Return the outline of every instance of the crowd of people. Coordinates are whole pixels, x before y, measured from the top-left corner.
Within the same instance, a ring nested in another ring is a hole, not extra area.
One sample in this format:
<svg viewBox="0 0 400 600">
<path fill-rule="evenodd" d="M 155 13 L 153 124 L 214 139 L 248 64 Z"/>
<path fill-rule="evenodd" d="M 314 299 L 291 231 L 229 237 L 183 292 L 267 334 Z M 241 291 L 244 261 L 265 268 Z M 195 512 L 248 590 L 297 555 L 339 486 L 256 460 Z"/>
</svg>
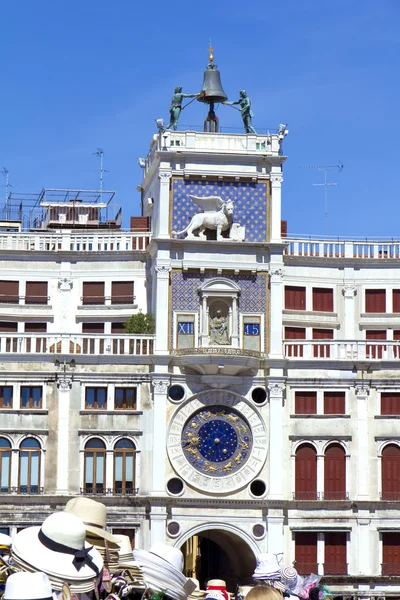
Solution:
<svg viewBox="0 0 400 600">
<path fill-rule="evenodd" d="M 254 586 L 240 586 L 234 591 L 228 591 L 224 580 L 214 579 L 208 581 L 205 590 L 201 590 L 198 581 L 184 576 L 184 557 L 180 550 L 169 545 L 159 543 L 152 546 L 149 551 L 138 549 L 132 550 L 131 541 L 128 536 L 111 534 L 106 529 L 107 516 L 105 505 L 89 498 L 80 497 L 69 500 L 63 512 L 54 512 L 39 526 L 28 527 L 19 531 L 13 540 L 5 534 L 0 534 L 0 578 L 4 600 L 120 600 L 124 598 L 128 600 L 282 600 L 285 596 L 292 600 L 322 600 L 330 593 L 320 585 L 318 576 L 301 577 L 292 566 L 281 567 L 273 554 L 259 554 L 253 576 Z"/>
</svg>

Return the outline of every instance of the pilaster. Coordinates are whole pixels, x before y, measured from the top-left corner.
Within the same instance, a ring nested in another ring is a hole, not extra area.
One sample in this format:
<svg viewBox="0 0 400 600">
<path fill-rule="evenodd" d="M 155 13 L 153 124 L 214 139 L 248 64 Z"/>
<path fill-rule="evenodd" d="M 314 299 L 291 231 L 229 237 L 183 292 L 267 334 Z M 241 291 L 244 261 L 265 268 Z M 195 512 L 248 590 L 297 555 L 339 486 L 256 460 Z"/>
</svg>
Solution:
<svg viewBox="0 0 400 600">
<path fill-rule="evenodd" d="M 58 409 L 57 466 L 56 489 L 56 493 L 60 495 L 64 495 L 69 493 L 69 427 L 70 401 L 70 394 L 72 382 L 72 378 L 63 374 L 57 382 L 58 390 Z"/>
<path fill-rule="evenodd" d="M 269 485 L 269 499 L 283 499 L 283 473 L 285 472 L 284 459 L 285 454 L 284 447 L 283 416 L 283 394 L 286 387 L 282 379 L 278 381 L 268 381 L 270 412 L 270 425 L 269 429 L 270 433 L 269 454 L 270 476 Z"/>
<path fill-rule="evenodd" d="M 357 292 L 357 286 L 351 284 L 347 285 L 342 288 L 342 292 L 344 299 L 344 330 L 343 335 L 344 339 L 349 340 L 356 339 L 356 333 L 355 329 L 356 325 L 355 312 L 355 299 Z"/>
<path fill-rule="evenodd" d="M 271 175 L 271 242 L 281 242 L 281 188 L 283 180 L 283 177 L 280 170 L 280 167 L 274 167 L 279 168 L 279 172 L 272 172 Z"/>
<path fill-rule="evenodd" d="M 275 358 L 283 358 L 282 328 L 283 294 L 283 280 L 284 270 L 282 264 L 271 264 L 269 273 L 270 275 L 270 341 L 269 356 Z"/>
<path fill-rule="evenodd" d="M 160 169 L 158 176 L 160 180 L 158 210 L 158 216 L 155 234 L 157 238 L 169 238 L 169 226 L 170 204 L 170 183 L 172 176 L 172 171 L 169 169 Z"/>
<path fill-rule="evenodd" d="M 369 480 L 370 466 L 368 428 L 368 399 L 370 388 L 365 383 L 355 384 L 355 391 L 357 406 L 357 466 L 356 470 L 357 474 L 357 495 L 358 499 L 369 499 Z"/>
<path fill-rule="evenodd" d="M 152 379 L 153 391 L 153 420 L 152 469 L 152 495 L 165 495 L 166 473 L 166 417 L 167 395 L 169 380 L 165 377 L 155 377 Z"/>
<path fill-rule="evenodd" d="M 155 266 L 154 270 L 156 277 L 156 291 L 155 314 L 156 333 L 155 348 L 155 354 L 164 354 L 168 352 L 169 342 L 169 334 L 170 334 L 168 326 L 169 320 L 169 284 L 171 268 L 169 264 L 159 264 Z"/>
</svg>

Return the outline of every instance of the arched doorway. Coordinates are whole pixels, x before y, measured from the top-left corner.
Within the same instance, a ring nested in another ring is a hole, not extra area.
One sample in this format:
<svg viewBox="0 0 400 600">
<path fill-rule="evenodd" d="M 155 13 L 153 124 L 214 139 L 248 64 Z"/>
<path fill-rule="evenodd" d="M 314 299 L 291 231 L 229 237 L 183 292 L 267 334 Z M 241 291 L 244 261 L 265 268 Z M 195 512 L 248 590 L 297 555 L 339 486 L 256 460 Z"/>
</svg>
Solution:
<svg viewBox="0 0 400 600">
<path fill-rule="evenodd" d="M 181 546 L 185 561 L 185 576 L 197 578 L 200 583 L 200 589 L 206 589 L 207 581 L 211 579 L 222 579 L 226 582 L 228 591 L 235 592 L 237 585 L 244 585 L 252 583 L 252 575 L 256 565 L 255 552 L 243 538 L 231 531 L 223 529 L 208 529 L 191 536 Z"/>
</svg>

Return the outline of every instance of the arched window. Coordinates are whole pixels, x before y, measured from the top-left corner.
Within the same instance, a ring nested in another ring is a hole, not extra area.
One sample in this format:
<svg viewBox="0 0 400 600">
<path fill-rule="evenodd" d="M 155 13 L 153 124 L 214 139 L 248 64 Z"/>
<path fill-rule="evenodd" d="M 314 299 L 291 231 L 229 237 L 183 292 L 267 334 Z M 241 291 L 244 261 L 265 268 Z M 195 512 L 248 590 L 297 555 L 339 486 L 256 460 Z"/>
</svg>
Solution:
<svg viewBox="0 0 400 600">
<path fill-rule="evenodd" d="M 382 471 L 382 499 L 387 500 L 396 500 L 400 499 L 400 449 L 397 445 L 389 444 L 383 449 L 382 454 L 381 473 Z"/>
<path fill-rule="evenodd" d="M 4 438 L 0 438 L 0 489 L 2 493 L 6 493 L 10 491 L 11 460 L 11 445 L 9 441 Z"/>
<path fill-rule="evenodd" d="M 84 491 L 87 493 L 105 493 L 106 467 L 106 450 L 104 442 L 97 438 L 92 438 L 86 443 L 84 453 Z"/>
<path fill-rule="evenodd" d="M 311 499 L 317 499 L 317 460 L 315 448 L 309 444 L 303 444 L 297 450 L 295 458 L 295 498 L 300 500 Z"/>
<path fill-rule="evenodd" d="M 20 443 L 19 454 L 19 493 L 36 494 L 40 493 L 40 469 L 41 447 L 38 441 L 33 438 L 26 438 Z"/>
<path fill-rule="evenodd" d="M 134 443 L 127 439 L 121 439 L 114 445 L 114 492 L 124 494 L 134 493 L 135 485 L 136 450 Z"/>
<path fill-rule="evenodd" d="M 346 479 L 345 450 L 338 444 L 330 444 L 325 452 L 324 463 L 324 500 L 338 500 L 346 498 Z"/>
</svg>

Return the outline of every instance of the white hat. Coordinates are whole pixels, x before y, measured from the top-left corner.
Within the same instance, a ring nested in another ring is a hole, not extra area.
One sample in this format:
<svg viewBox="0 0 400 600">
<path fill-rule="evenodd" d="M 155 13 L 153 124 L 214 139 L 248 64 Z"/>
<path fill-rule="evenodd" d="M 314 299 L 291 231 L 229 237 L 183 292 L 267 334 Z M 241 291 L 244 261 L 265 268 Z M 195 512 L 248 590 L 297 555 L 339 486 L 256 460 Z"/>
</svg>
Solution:
<svg viewBox="0 0 400 600">
<path fill-rule="evenodd" d="M 298 581 L 298 575 L 297 570 L 293 567 L 287 567 L 281 568 L 280 573 L 280 578 L 286 589 L 290 590 L 294 590 L 296 588 Z"/>
<path fill-rule="evenodd" d="M 72 592 L 80 593 L 93 590 L 96 578 L 102 574 L 103 562 L 100 553 L 85 542 L 86 532 L 85 526 L 82 521 L 73 515 L 65 512 L 58 512 L 50 515 L 43 523 L 41 527 L 29 527 L 20 531 L 15 537 L 12 549 L 13 565 L 27 571 L 43 571 L 49 576 L 53 589 L 61 591 L 63 582 L 69 583 Z"/>
<path fill-rule="evenodd" d="M 174 568 L 178 570 L 182 573 L 184 565 L 184 560 L 183 553 L 179 549 L 169 545 L 161 543 L 154 543 L 150 549 L 150 552 L 170 563 Z"/>
<path fill-rule="evenodd" d="M 116 538 L 112 534 L 105 530 L 107 522 L 107 513 L 105 505 L 97 501 L 84 497 L 77 497 L 68 501 L 64 509 L 65 512 L 75 515 L 84 522 L 87 532 L 107 540 L 109 542 L 117 544 Z"/>
<path fill-rule="evenodd" d="M 10 547 L 12 544 L 12 539 L 9 535 L 1 533 L 0 534 L 0 547 Z"/>
<path fill-rule="evenodd" d="M 10 575 L 7 579 L 5 587 L 4 600 L 48 600 L 52 599 L 52 590 L 49 579 L 45 573 L 41 572 L 30 573 L 28 572 L 19 572 Z"/>
<path fill-rule="evenodd" d="M 253 579 L 259 580 L 263 580 L 276 581 L 280 579 L 280 568 L 275 555 L 267 553 L 263 553 L 256 557 L 257 566 L 253 575 Z"/>
</svg>

